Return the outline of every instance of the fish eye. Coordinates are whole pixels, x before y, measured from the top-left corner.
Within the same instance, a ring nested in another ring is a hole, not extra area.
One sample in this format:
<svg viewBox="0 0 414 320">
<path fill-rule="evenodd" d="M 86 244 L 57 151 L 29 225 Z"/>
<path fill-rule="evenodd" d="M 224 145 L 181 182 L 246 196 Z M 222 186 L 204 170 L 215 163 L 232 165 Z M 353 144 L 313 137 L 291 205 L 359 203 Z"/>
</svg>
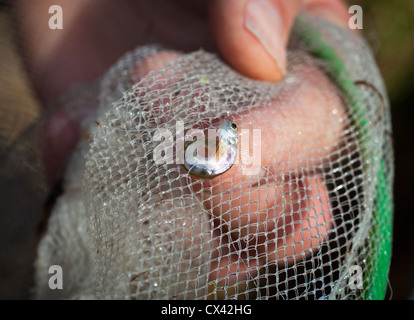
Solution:
<svg viewBox="0 0 414 320">
<path fill-rule="evenodd" d="M 231 125 L 232 129 L 237 129 L 237 125 L 236 124 L 232 122 Z"/>
</svg>

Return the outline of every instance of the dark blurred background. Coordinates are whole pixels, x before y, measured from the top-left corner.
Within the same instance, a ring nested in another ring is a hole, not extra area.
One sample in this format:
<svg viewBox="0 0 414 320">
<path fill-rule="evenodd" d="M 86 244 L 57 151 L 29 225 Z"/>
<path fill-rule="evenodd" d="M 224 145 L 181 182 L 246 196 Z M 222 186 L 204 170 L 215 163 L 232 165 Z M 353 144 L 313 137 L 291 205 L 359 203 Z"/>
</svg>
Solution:
<svg viewBox="0 0 414 320">
<path fill-rule="evenodd" d="M 414 150 L 411 143 L 414 137 L 414 110 L 413 106 L 414 94 L 414 0 L 362 0 L 360 1 L 347 1 L 349 5 L 356 4 L 363 8 L 364 18 L 364 26 L 363 33 L 371 45 L 387 86 L 392 109 L 392 117 L 394 133 L 395 165 L 396 172 L 394 190 L 395 206 L 393 252 L 389 279 L 390 287 L 386 298 L 399 299 L 414 299 L 414 233 L 412 229 L 414 225 L 414 213 L 410 205 L 413 198 L 414 166 Z M 0 0 L 0 155 L 10 147 L 11 143 L 39 114 L 41 109 L 27 78 L 15 44 L 6 0 Z M 13 299 L 30 298 L 26 288 L 32 285 L 30 275 L 32 268 L 27 266 L 34 257 L 30 250 L 36 246 L 36 232 L 27 228 L 39 222 L 40 216 L 26 217 L 23 222 L 10 215 L 0 214 L 0 232 L 6 234 L 5 225 L 10 225 L 12 229 L 19 230 L 20 239 L 11 237 L 8 244 L 0 243 L 0 299 Z M 20 247 L 22 240 L 31 243 L 28 254 Z M 18 257 L 14 262 L 7 261 L 11 255 Z M 0 195 L 1 200 L 6 201 L 7 196 Z M 0 235 L 0 242 L 5 238 Z M 0 182 L 6 184 L 6 180 Z M 25 271 L 19 273 L 20 269 Z"/>
</svg>

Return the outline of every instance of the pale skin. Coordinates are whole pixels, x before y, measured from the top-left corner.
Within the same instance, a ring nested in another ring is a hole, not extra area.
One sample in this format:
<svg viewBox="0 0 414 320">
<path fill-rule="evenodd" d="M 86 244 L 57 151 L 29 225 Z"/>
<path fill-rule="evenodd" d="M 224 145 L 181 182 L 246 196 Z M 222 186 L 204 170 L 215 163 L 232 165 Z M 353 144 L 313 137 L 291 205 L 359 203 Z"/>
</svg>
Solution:
<svg viewBox="0 0 414 320">
<path fill-rule="evenodd" d="M 22 49 L 29 53 L 26 61 L 41 101 L 45 104 L 50 103 L 74 83 L 97 78 L 126 51 L 148 43 L 162 43 L 176 50 L 193 51 L 203 47 L 207 50 L 219 52 L 232 68 L 248 77 L 255 79 L 277 82 L 284 78 L 287 66 L 286 47 L 294 20 L 302 10 L 310 12 L 322 19 L 326 19 L 347 29 L 349 16 L 345 5 L 339 0 L 265 0 L 253 4 L 248 11 L 249 0 L 187 0 L 111 1 L 107 0 L 93 1 L 72 0 L 61 4 L 64 12 L 64 29 L 58 32 L 50 30 L 46 22 L 49 17 L 48 8 L 56 2 L 52 0 L 36 1 L 36 10 L 32 10 L 25 0 L 16 0 L 17 18 L 23 35 L 26 28 L 40 30 L 35 41 L 23 40 Z M 272 188 L 256 187 L 250 197 L 242 196 L 244 188 L 252 188 L 247 182 L 230 178 L 241 177 L 240 166 L 234 166 L 228 171 L 215 179 L 196 182 L 194 192 L 207 188 L 211 193 L 204 205 L 214 219 L 217 227 L 214 231 L 217 247 L 213 259 L 232 250 L 227 244 L 231 239 L 221 237 L 222 232 L 230 231 L 232 240 L 246 237 L 246 248 L 255 246 L 255 250 L 247 250 L 250 259 L 233 254 L 217 263 L 213 261 L 210 279 L 221 278 L 236 270 L 247 271 L 250 264 L 278 263 L 284 257 L 290 262 L 299 261 L 305 252 L 320 246 L 332 225 L 332 215 L 326 187 L 318 175 L 305 176 L 298 185 L 274 180 Z M 299 159 L 304 157 L 311 158 L 317 164 L 333 147 L 342 131 L 342 126 L 330 118 L 333 110 L 337 111 L 335 120 L 345 114 L 345 109 L 339 97 L 327 104 L 322 93 L 328 91 L 335 93 L 336 89 L 327 77 L 309 64 L 301 80 L 308 85 L 308 90 L 297 89 L 286 93 L 287 101 L 282 107 L 283 118 L 263 107 L 249 114 L 250 119 L 232 119 L 240 129 L 253 129 L 246 124 L 251 121 L 260 126 L 262 119 L 266 119 L 266 127 L 278 128 L 262 138 L 262 164 L 283 163 L 286 155 Z M 55 120 L 59 120 L 59 126 L 50 126 L 46 135 L 50 153 L 56 155 L 49 164 L 50 181 L 54 180 L 62 169 L 64 160 L 71 151 L 78 138 L 78 124 L 64 114 L 57 114 Z M 165 65 L 179 55 L 174 52 L 162 52 L 145 60 L 136 68 L 134 81 L 138 81 L 149 72 Z M 324 149 L 313 150 L 311 146 L 306 146 L 302 136 L 297 134 L 299 127 L 306 132 L 306 141 L 315 140 L 322 141 Z M 321 114 L 320 122 L 308 123 L 302 109 L 296 108 L 299 103 L 306 106 L 310 114 Z M 284 201 L 290 202 L 290 207 L 282 211 L 277 209 L 265 214 L 266 209 Z M 271 235 L 264 238 L 254 234 L 267 232 Z M 278 240 L 283 234 L 285 241 L 283 249 Z M 265 260 L 262 252 L 272 252 Z M 256 200 L 256 207 L 245 205 Z M 276 174 L 279 168 L 274 165 L 272 174 Z M 300 163 L 292 160 L 294 170 Z M 275 226 L 275 218 L 282 217 L 279 221 Z M 292 232 L 301 229 L 306 231 L 302 233 Z M 220 226 L 224 222 L 226 230 Z"/>
</svg>

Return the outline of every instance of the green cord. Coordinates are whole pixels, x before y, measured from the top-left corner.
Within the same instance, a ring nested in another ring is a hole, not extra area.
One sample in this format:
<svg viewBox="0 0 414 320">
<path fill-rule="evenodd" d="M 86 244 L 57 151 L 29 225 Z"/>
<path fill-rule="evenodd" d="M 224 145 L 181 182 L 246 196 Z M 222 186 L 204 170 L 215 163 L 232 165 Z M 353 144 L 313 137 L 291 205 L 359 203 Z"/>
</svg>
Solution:
<svg viewBox="0 0 414 320">
<path fill-rule="evenodd" d="M 370 122 L 367 116 L 366 110 L 361 103 L 361 95 L 345 65 L 333 48 L 323 39 L 321 33 L 315 28 L 309 25 L 303 17 L 299 17 L 296 24 L 299 36 L 315 57 L 321 60 L 329 63 L 330 70 L 328 70 L 329 75 L 348 100 L 350 113 L 357 115 L 351 118 L 351 122 L 358 130 L 357 140 L 361 149 L 361 155 L 365 170 L 372 163 L 375 155 L 366 145 L 366 141 L 370 141 L 372 137 L 369 130 Z M 374 250 L 372 255 L 368 258 L 369 262 L 376 262 L 376 269 L 370 271 L 368 278 L 370 283 L 363 298 L 377 300 L 384 299 L 386 292 L 391 252 L 392 226 L 392 195 L 387 194 L 387 180 L 384 159 L 380 159 L 379 168 L 377 175 L 376 196 L 374 200 L 374 206 L 377 210 L 373 212 L 372 223 L 372 228 L 369 235 L 369 239 L 371 246 Z"/>
</svg>

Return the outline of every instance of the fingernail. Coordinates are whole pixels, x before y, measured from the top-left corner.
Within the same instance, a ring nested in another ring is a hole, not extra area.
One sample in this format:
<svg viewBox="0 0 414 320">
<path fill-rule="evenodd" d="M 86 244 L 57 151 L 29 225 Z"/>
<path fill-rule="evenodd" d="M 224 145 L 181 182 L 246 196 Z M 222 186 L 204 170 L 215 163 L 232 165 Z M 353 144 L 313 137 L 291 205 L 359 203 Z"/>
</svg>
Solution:
<svg viewBox="0 0 414 320">
<path fill-rule="evenodd" d="M 245 26 L 260 42 L 275 62 L 282 74 L 285 74 L 286 64 L 286 52 L 285 54 L 286 46 L 286 37 L 282 18 L 277 8 L 265 0 L 250 0 L 246 6 L 245 17 Z"/>
</svg>

